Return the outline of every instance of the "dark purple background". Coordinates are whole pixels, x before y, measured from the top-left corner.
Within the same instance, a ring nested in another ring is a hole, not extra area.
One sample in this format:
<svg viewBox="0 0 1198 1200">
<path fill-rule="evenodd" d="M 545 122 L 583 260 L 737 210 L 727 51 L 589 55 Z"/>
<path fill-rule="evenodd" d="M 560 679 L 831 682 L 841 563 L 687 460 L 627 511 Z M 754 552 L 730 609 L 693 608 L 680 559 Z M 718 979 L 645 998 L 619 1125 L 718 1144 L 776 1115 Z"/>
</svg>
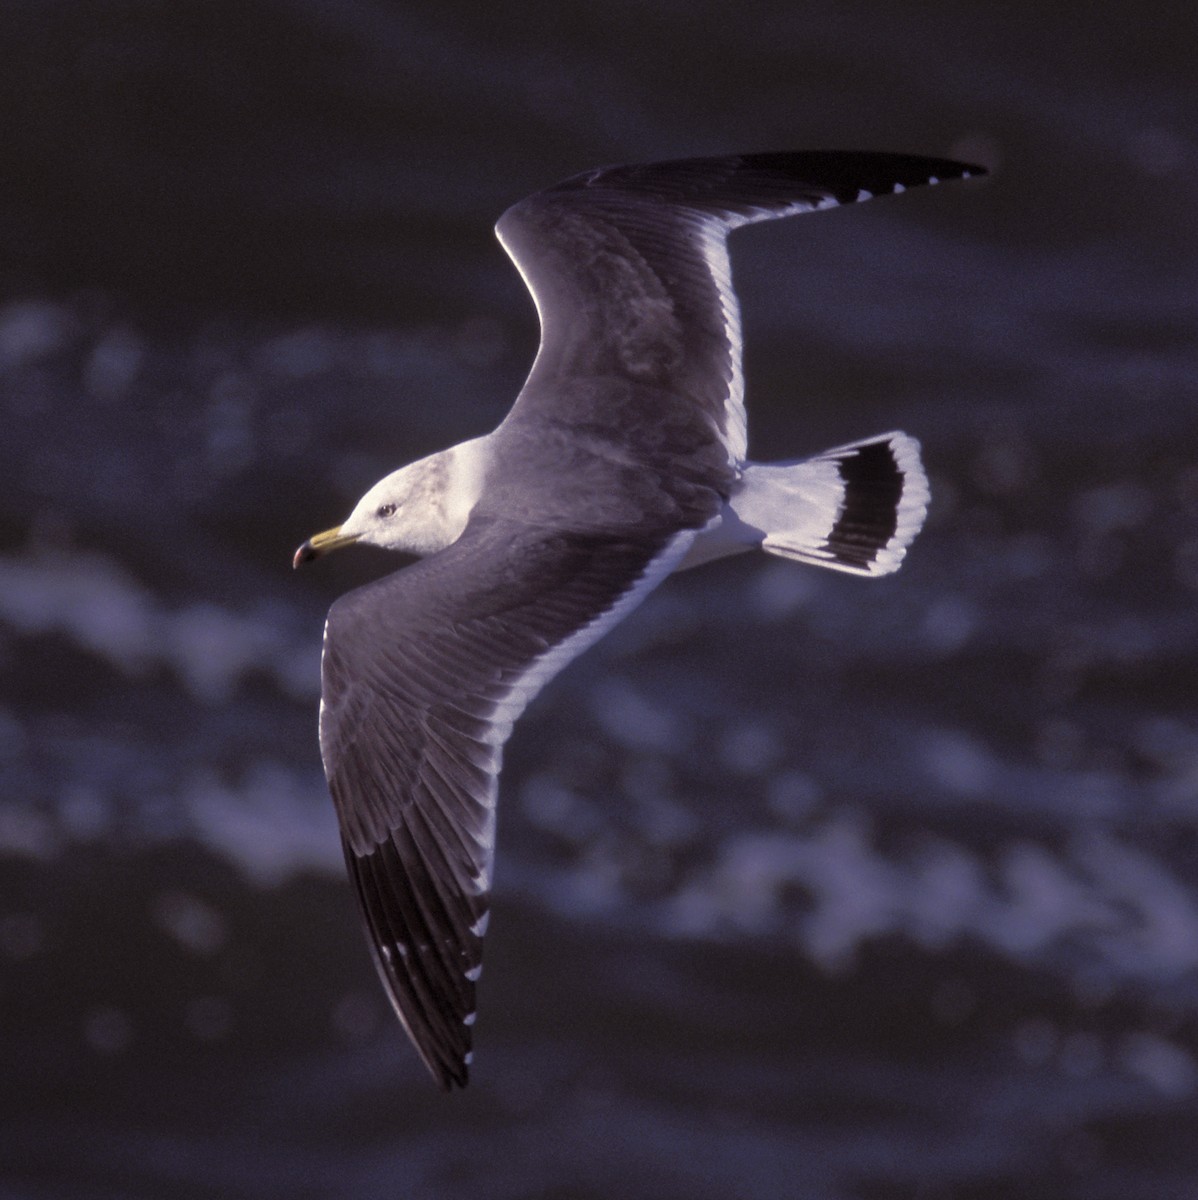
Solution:
<svg viewBox="0 0 1198 1200">
<path fill-rule="evenodd" d="M 456 1197 L 1169 1198 L 1194 1195 L 1198 1106 L 1198 356 L 1195 351 L 1198 20 L 1173 3 L 1126 6 L 631 3 L 478 5 L 296 0 L 11 0 L 0 12 L 0 1050 L 0 1194 L 2 1198 Z M 534 704 L 508 748 L 496 889 L 471 1089 L 439 1095 L 383 1006 L 345 883 L 314 734 L 320 622 L 332 596 L 390 566 L 366 550 L 293 576 L 289 552 L 395 465 L 495 425 L 518 389 L 537 342 L 533 310 L 489 227 L 522 194 L 600 162 L 795 147 L 881 149 L 981 159 L 994 177 L 749 231 L 732 243 L 745 314 L 752 445 L 759 458 L 792 457 L 894 427 L 921 438 L 933 481 L 932 518 L 898 577 L 871 583 L 746 558 L 674 580 Z"/>
</svg>

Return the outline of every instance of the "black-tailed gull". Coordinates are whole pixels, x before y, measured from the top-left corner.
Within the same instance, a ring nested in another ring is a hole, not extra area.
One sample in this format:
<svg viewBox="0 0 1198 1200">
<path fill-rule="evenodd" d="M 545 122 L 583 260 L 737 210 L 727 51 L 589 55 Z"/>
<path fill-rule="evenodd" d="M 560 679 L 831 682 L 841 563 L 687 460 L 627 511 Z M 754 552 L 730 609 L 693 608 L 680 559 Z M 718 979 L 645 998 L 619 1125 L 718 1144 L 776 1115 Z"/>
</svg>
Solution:
<svg viewBox="0 0 1198 1200">
<path fill-rule="evenodd" d="M 755 547 L 783 557 L 870 577 L 895 571 L 923 522 L 929 495 L 916 440 L 899 431 L 855 442 L 800 461 L 760 464 L 748 460 L 738 305 L 732 286 L 725 235 L 740 225 L 834 207 L 985 171 L 951 161 L 889 154 L 810 152 L 705 158 L 594 169 L 523 199 L 502 215 L 496 231 L 534 298 L 541 324 L 541 347 L 515 406 L 495 431 L 396 470 L 369 490 L 342 525 L 305 541 L 294 563 L 358 541 L 424 556 L 419 562 L 340 598 L 327 616 L 319 741 L 345 849 L 382 983 L 425 1065 L 445 1088 L 466 1085 L 492 869 L 497 788 L 503 746 L 532 696 L 676 570 Z"/>
</svg>

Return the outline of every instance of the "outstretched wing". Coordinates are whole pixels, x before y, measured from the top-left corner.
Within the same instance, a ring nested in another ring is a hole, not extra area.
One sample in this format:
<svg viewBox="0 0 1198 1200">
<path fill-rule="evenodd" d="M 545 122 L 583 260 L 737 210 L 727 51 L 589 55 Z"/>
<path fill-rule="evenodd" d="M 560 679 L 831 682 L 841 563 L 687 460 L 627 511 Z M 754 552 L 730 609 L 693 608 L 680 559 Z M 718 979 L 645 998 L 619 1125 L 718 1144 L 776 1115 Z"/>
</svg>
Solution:
<svg viewBox="0 0 1198 1200">
<path fill-rule="evenodd" d="M 520 200 L 503 214 L 495 231 L 531 291 L 541 322 L 541 346 L 533 369 L 513 413 L 514 419 L 536 413 L 557 422 L 589 423 L 594 417 L 589 380 L 621 381 L 636 388 L 637 429 L 647 432 L 664 425 L 675 445 L 718 438 L 733 466 L 745 460 L 746 440 L 739 311 L 732 285 L 725 235 L 739 225 L 829 208 L 940 181 L 985 174 L 984 169 L 941 159 L 874 153 L 800 152 L 701 158 L 595 169 Z M 692 400 L 691 431 L 680 427 L 679 396 Z"/>
<path fill-rule="evenodd" d="M 503 745 L 523 708 L 548 680 L 631 610 L 673 569 L 695 538 L 694 531 L 663 530 L 604 536 L 530 529 L 508 521 L 474 520 L 459 541 L 443 552 L 340 598 L 330 611 L 325 633 L 321 717 L 322 756 L 341 827 L 344 848 L 382 981 L 405 1028 L 430 1071 L 445 1088 L 466 1083 L 493 858 L 497 783 Z"/>
</svg>

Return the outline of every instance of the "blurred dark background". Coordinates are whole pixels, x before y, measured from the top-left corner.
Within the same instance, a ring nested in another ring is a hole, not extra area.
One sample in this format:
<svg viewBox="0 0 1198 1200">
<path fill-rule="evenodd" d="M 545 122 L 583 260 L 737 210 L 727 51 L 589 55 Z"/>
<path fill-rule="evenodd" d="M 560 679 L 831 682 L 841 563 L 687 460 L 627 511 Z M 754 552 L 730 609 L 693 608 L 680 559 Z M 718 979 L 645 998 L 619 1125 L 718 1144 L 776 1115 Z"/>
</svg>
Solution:
<svg viewBox="0 0 1198 1200">
<path fill-rule="evenodd" d="M 1195 351 L 1198 19 L 1182 6 L 805 3 L 403 4 L 381 0 L 9 0 L 0 10 L 0 1076 L 0 1198 L 151 1197 L 803 1197 L 855 1200 L 1191 1198 L 1198 1169 L 1198 355 Z M 745 319 L 752 452 L 790 458 L 894 427 L 921 438 L 934 485 L 930 522 L 898 576 L 870 583 L 768 561 L 730 561 L 673 581 L 534 703 L 508 747 L 496 889 L 471 1089 L 438 1094 L 383 1005 L 346 886 L 315 739 L 320 623 L 332 597 L 391 565 L 365 550 L 293 576 L 289 553 L 395 465 L 494 426 L 517 392 L 537 344 L 534 311 L 489 227 L 525 193 L 599 163 L 727 151 L 851 147 L 957 156 L 989 164 L 993 177 L 751 230 L 732 242 Z"/>
</svg>

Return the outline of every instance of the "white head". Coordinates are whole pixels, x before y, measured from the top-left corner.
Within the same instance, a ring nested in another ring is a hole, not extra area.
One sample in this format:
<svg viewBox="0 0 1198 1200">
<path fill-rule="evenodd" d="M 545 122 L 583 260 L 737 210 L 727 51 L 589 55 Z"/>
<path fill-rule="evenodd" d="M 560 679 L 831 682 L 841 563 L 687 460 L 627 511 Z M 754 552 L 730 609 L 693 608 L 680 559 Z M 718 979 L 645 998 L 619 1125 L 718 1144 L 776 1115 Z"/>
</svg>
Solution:
<svg viewBox="0 0 1198 1200">
<path fill-rule="evenodd" d="M 367 490 L 343 525 L 315 535 L 297 549 L 292 565 L 298 566 L 340 546 L 358 542 L 423 556 L 445 548 L 460 536 L 478 496 L 479 479 L 474 448 L 481 439 L 430 456 L 393 472 Z"/>
<path fill-rule="evenodd" d="M 372 545 L 417 554 L 427 554 L 440 547 L 437 534 L 443 521 L 444 496 L 448 472 L 443 453 L 398 469 L 371 487 L 359 501 L 341 528 L 341 536 Z"/>
</svg>

